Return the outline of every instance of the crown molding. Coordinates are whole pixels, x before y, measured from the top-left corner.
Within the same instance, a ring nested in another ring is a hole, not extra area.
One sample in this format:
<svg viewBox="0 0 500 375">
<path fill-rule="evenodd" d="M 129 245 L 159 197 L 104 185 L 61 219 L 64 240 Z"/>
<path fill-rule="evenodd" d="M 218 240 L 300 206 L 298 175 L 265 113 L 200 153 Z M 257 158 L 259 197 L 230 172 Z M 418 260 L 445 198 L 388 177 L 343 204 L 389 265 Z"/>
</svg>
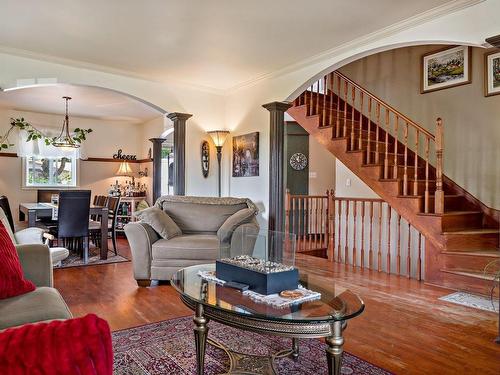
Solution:
<svg viewBox="0 0 500 375">
<path fill-rule="evenodd" d="M 213 87 L 186 82 L 175 78 L 170 78 L 168 77 L 159 79 L 150 75 L 140 74 L 126 70 L 106 66 L 83 61 L 76 60 L 49 55 L 31 51 L 4 46 L 0 45 L 0 54 L 5 54 L 57 64 L 71 67 L 91 70 L 114 75 L 123 76 L 129 78 L 143 80 L 159 84 L 170 84 L 198 91 L 221 95 L 225 95 L 225 90 Z"/>
<path fill-rule="evenodd" d="M 386 27 L 352 40 L 303 60 L 289 65 L 277 70 L 259 75 L 251 79 L 233 86 L 226 90 L 226 95 L 233 93 L 241 89 L 253 86 L 262 81 L 280 76 L 335 56 L 344 52 L 358 48 L 365 45 L 396 34 L 449 14 L 465 9 L 486 1 L 487 0 L 453 0 L 444 4 L 398 22 Z"/>
</svg>

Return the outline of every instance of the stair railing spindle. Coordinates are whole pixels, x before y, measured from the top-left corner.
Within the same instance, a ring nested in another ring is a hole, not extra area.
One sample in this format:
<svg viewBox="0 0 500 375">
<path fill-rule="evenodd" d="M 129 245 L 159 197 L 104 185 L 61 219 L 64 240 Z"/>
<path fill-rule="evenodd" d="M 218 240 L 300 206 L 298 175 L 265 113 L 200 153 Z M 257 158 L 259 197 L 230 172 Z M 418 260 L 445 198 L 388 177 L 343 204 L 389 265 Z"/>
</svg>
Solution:
<svg viewBox="0 0 500 375">
<path fill-rule="evenodd" d="M 311 85 L 310 90 L 310 94 L 309 92 L 310 98 L 310 103 L 308 107 L 308 110 L 307 115 L 309 116 L 313 115 L 314 104 L 314 100 L 313 96 L 314 85 Z"/>
<path fill-rule="evenodd" d="M 367 143 L 367 164 L 370 164 L 372 160 L 371 149 L 371 132 L 372 112 L 372 99 L 373 98 L 369 97 L 368 104 L 368 122 Z"/>
<path fill-rule="evenodd" d="M 358 150 L 362 150 L 363 132 L 363 120 L 364 100 L 364 95 L 362 91 L 360 93 L 360 100 L 359 119 L 359 131 L 358 146 Z"/>
<path fill-rule="evenodd" d="M 348 91 L 348 82 L 346 81 L 344 81 L 344 107 L 343 124 L 343 128 L 342 137 L 346 137 L 347 135 L 347 111 Z"/>
<path fill-rule="evenodd" d="M 395 140 L 394 147 L 394 157 L 393 174 L 393 178 L 398 178 L 398 142 L 399 122 L 399 117 L 400 116 L 396 115 L 395 123 L 395 127 L 394 140 Z"/>
<path fill-rule="evenodd" d="M 337 262 L 340 263 L 341 263 L 341 251 L 342 253 L 341 244 L 341 240 L 342 230 L 341 232 L 342 223 L 341 219 L 342 213 L 342 209 L 343 203 L 342 205 L 342 200 L 338 200 L 338 241 L 337 258 Z"/>
<path fill-rule="evenodd" d="M 373 219 L 374 211 L 373 206 L 373 201 L 370 201 L 370 219 L 369 238 L 369 268 L 373 270 Z"/>
<path fill-rule="evenodd" d="M 409 126 L 408 122 L 406 122 L 404 130 L 404 143 L 405 147 L 404 154 L 404 165 L 403 184 L 403 195 L 408 195 L 408 134 Z"/>
<path fill-rule="evenodd" d="M 379 230 L 378 243 L 377 264 L 378 273 L 382 271 L 382 202 L 379 202 L 378 207 L 378 224 Z"/>
<path fill-rule="evenodd" d="M 357 253 L 356 246 L 357 232 L 356 228 L 357 214 L 357 201 L 353 201 L 353 238 L 352 259 L 352 264 L 353 268 L 357 266 L 356 251 Z"/>
<path fill-rule="evenodd" d="M 349 248 L 349 221 L 350 201 L 346 199 L 346 210 L 345 229 L 345 242 L 344 257 L 345 255 L 344 263 L 348 265 L 349 256 L 348 252 Z"/>
<path fill-rule="evenodd" d="M 323 82 L 324 84 L 323 91 L 323 109 L 322 111 L 323 115 L 322 122 L 322 126 L 326 126 L 327 124 L 327 87 L 328 81 L 327 83 L 328 76 L 327 74 L 324 78 Z"/>
<path fill-rule="evenodd" d="M 434 212 L 437 214 L 444 214 L 444 201 L 443 178 L 443 153 L 444 149 L 443 140 L 443 123 L 441 118 L 438 118 L 436 122 L 435 144 L 436 160 L 436 180 L 435 201 L 435 205 Z"/>
<path fill-rule="evenodd" d="M 415 145 L 415 151 L 414 156 L 415 154 L 414 167 L 414 176 L 413 189 L 413 193 L 414 197 L 419 195 L 418 188 L 418 162 L 419 156 L 418 158 L 419 147 L 419 143 L 420 133 L 417 128 L 416 132 Z"/>
<path fill-rule="evenodd" d="M 337 95 L 337 99 L 336 118 L 336 123 L 335 130 L 336 138 L 339 138 L 340 136 L 340 115 L 339 117 L 340 111 L 340 106 L 341 86 L 341 78 L 339 75 L 337 78 L 337 91 L 338 91 Z"/>
<path fill-rule="evenodd" d="M 365 208 L 366 202 L 363 201 L 361 205 L 361 238 L 360 259 L 360 264 L 362 269 L 364 268 L 365 260 L 364 248 L 365 236 Z"/>
<path fill-rule="evenodd" d="M 421 256 L 422 254 L 422 235 L 419 231 L 418 238 L 418 252 L 417 271 L 417 280 L 422 280 L 422 260 Z"/>
<path fill-rule="evenodd" d="M 350 150 L 352 151 L 356 148 L 354 147 L 355 143 L 355 106 L 356 94 L 356 90 L 354 86 L 352 86 L 351 99 L 352 99 L 351 108 L 351 124 L 350 145 Z"/>
<path fill-rule="evenodd" d="M 390 114 L 387 108 L 385 111 L 385 146 L 384 167 L 384 179 L 388 179 L 389 177 L 389 136 L 390 118 Z"/>
<path fill-rule="evenodd" d="M 407 257 L 406 261 L 407 269 L 407 278 L 411 278 L 411 225 L 412 224 L 408 223 L 408 230 L 407 249 Z"/>
<path fill-rule="evenodd" d="M 376 109 L 376 125 L 377 123 L 376 130 L 375 149 L 375 164 L 378 164 L 380 159 L 379 158 L 379 134 L 380 124 L 381 126 L 380 120 L 381 108 L 380 103 L 377 102 Z"/>
<path fill-rule="evenodd" d="M 425 213 L 429 213 L 429 199 L 430 195 L 429 188 L 429 163 L 430 141 L 429 137 L 426 137 L 425 140 L 425 183 L 424 204 L 424 211 Z"/>
</svg>

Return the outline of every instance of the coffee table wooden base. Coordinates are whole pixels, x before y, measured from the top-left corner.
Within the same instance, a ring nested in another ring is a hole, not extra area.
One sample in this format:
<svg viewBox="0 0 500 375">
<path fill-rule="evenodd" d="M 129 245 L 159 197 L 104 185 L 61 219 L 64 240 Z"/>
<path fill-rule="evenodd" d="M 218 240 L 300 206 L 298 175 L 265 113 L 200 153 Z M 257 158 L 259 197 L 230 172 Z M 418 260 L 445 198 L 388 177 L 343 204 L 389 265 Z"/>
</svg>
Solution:
<svg viewBox="0 0 500 375">
<path fill-rule="evenodd" d="M 195 337 L 197 361 L 197 375 L 204 375 L 204 361 L 207 341 L 213 345 L 225 351 L 229 356 L 231 365 L 228 374 L 259 374 L 272 375 L 277 374 L 275 366 L 275 359 L 287 356 L 298 357 L 298 347 L 297 338 L 319 338 L 324 337 L 327 344 L 326 352 L 329 375 L 340 375 L 344 341 L 342 333 L 346 326 L 346 321 L 320 322 L 284 322 L 276 320 L 262 319 L 224 311 L 206 306 L 195 301 L 184 295 L 181 296 L 182 301 L 196 313 L 193 319 L 195 326 L 194 331 Z M 211 320 L 239 329 L 260 333 L 288 337 L 294 339 L 291 349 L 284 350 L 271 356 L 261 356 L 249 355 L 232 351 L 226 348 L 221 344 L 208 339 L 208 323 Z"/>
</svg>

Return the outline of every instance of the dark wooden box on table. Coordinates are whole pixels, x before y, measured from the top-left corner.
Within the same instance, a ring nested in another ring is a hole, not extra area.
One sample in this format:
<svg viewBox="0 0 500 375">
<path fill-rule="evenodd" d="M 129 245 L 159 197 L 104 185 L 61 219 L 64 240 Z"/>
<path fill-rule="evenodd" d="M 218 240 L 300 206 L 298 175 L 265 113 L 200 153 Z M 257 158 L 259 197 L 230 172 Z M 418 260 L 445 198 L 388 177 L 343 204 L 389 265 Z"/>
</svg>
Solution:
<svg viewBox="0 0 500 375">
<path fill-rule="evenodd" d="M 260 294 L 267 295 L 278 293 L 284 290 L 293 290 L 298 288 L 299 274 L 298 269 L 293 269 L 285 271 L 265 273 L 217 260 L 216 263 L 216 277 L 227 282 L 231 281 L 249 285 L 249 290 L 253 291 Z"/>
</svg>

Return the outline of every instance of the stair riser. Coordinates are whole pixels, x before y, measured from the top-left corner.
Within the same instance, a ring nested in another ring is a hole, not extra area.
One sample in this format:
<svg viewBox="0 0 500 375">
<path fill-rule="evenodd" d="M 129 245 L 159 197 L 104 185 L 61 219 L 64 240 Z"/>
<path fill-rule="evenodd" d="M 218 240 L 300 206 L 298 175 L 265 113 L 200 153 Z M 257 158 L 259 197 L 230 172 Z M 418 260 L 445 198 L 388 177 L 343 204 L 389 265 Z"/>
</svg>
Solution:
<svg viewBox="0 0 500 375">
<path fill-rule="evenodd" d="M 472 293 L 485 295 L 489 295 L 491 287 L 491 281 L 476 278 L 467 276 L 459 275 L 452 274 L 444 272 L 440 272 L 439 280 L 426 280 L 426 284 L 427 283 L 440 286 L 454 290 L 458 290 Z"/>
<path fill-rule="evenodd" d="M 466 230 L 474 228 L 481 228 L 482 224 L 483 216 L 482 212 L 477 214 L 448 215 L 442 217 L 442 228 L 444 232 L 462 230 Z"/>
<path fill-rule="evenodd" d="M 486 266 L 490 263 L 495 260 L 500 260 L 500 258 L 483 256 L 455 255 L 445 254 L 444 268 L 451 269 L 464 269 L 479 272 L 483 272 Z"/>
<path fill-rule="evenodd" d="M 446 242 L 445 246 L 447 251 L 475 250 L 476 249 L 497 249 L 499 245 L 499 238 L 498 234 L 492 233 L 490 234 L 470 234 L 466 235 L 458 234 L 446 234 L 445 236 Z"/>
</svg>

